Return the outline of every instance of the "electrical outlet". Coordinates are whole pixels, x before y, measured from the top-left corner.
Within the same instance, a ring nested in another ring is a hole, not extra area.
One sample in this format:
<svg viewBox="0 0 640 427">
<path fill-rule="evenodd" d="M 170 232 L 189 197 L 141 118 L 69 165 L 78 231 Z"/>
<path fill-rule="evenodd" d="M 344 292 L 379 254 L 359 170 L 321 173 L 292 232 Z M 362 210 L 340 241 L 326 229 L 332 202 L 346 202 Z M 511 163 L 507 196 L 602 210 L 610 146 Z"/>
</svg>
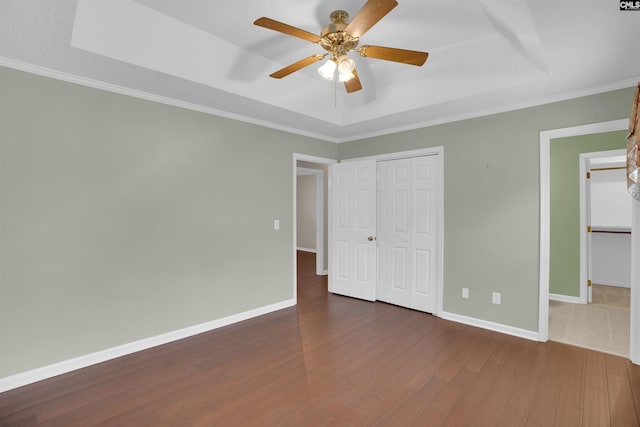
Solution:
<svg viewBox="0 0 640 427">
<path fill-rule="evenodd" d="M 465 299 L 469 299 L 469 288 L 462 288 L 462 298 Z"/>
<path fill-rule="evenodd" d="M 273 226 L 274 230 L 279 230 L 280 228 L 280 221 L 276 219 L 277 220 L 274 220 Z"/>
<path fill-rule="evenodd" d="M 498 305 L 502 304 L 501 303 L 501 293 L 497 292 L 492 292 L 492 303 Z"/>
</svg>

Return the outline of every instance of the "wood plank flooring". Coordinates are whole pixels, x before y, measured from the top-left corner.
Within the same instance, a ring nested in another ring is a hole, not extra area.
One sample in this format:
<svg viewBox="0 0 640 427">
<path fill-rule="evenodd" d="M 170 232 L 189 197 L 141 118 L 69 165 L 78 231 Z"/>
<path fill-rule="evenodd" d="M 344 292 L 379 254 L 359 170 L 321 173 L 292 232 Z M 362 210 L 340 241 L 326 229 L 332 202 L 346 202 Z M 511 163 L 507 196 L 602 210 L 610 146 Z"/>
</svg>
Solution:
<svg viewBox="0 0 640 427">
<path fill-rule="evenodd" d="M 552 342 L 537 343 L 442 320 L 426 314 L 382 303 L 371 303 L 328 294 L 326 278 L 315 276 L 314 255 L 300 252 L 298 306 L 90 367 L 0 394 L 0 426 L 173 426 L 478 426 L 640 426 L 640 368 L 619 357 Z"/>
</svg>

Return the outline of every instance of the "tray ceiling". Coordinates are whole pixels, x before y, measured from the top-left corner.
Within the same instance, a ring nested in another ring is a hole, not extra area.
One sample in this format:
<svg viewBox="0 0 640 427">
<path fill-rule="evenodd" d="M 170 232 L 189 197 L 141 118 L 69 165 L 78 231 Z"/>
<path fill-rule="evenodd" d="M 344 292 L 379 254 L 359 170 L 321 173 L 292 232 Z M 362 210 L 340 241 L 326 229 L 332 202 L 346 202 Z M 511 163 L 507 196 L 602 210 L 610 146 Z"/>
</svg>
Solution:
<svg viewBox="0 0 640 427">
<path fill-rule="evenodd" d="M 428 62 L 421 68 L 353 55 L 364 90 L 348 95 L 342 86 L 321 79 L 313 65 L 280 80 L 267 77 L 270 73 L 310 55 L 323 52 L 320 46 L 252 25 L 253 21 L 263 15 L 318 34 L 333 10 L 344 9 L 354 16 L 365 0 L 284 1 L 244 0 L 127 0 L 107 1 L 85 0 L 0 0 L 0 64 L 256 123 L 337 142 L 435 124 L 634 85 L 640 77 L 640 37 L 639 12 L 620 11 L 616 1 L 531 1 L 517 0 L 435 1 L 399 0 L 399 5 L 361 38 L 361 43 L 430 52 Z"/>
</svg>

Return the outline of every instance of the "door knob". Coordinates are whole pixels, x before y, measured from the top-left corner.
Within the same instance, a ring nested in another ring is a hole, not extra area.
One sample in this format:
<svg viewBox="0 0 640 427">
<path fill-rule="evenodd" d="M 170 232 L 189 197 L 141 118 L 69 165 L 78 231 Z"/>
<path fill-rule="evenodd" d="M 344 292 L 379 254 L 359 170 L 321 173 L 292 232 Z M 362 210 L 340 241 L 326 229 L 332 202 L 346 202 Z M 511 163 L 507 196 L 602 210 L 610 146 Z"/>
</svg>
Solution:
<svg viewBox="0 0 640 427">
<path fill-rule="evenodd" d="M 367 240 L 370 241 L 376 240 L 375 239 L 375 237 L 373 236 L 368 236 Z"/>
</svg>

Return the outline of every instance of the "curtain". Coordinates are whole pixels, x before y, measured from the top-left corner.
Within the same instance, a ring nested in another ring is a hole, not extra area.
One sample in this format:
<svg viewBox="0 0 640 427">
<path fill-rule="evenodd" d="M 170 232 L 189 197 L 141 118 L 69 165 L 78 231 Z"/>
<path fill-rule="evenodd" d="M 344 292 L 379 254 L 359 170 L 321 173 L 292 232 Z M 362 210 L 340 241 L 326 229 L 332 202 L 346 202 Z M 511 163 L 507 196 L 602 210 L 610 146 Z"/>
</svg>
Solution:
<svg viewBox="0 0 640 427">
<path fill-rule="evenodd" d="M 640 157 L 639 153 L 640 149 L 640 82 L 637 88 L 634 102 L 632 108 L 629 125 L 629 132 L 627 138 L 627 179 L 628 191 L 636 200 L 640 200 Z"/>
</svg>

